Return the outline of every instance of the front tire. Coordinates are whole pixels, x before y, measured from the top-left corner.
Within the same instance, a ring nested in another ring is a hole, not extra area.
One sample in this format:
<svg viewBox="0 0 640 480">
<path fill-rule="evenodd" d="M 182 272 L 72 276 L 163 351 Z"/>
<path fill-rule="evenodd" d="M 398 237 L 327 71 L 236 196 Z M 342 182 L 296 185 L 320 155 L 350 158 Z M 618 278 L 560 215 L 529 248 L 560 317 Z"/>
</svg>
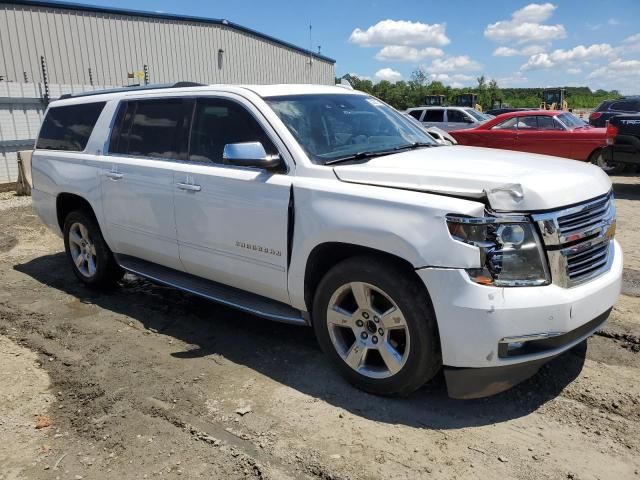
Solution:
<svg viewBox="0 0 640 480">
<path fill-rule="evenodd" d="M 63 231 L 65 248 L 67 256 L 70 261 L 73 271 L 77 278 L 86 285 L 93 288 L 112 287 L 125 273 L 117 264 L 101 233 L 100 229 L 94 217 L 81 210 L 70 212 L 65 219 Z"/>
<path fill-rule="evenodd" d="M 321 347 L 344 377 L 356 387 L 374 394 L 390 396 L 404 396 L 413 392 L 433 377 L 442 365 L 436 323 L 427 292 L 419 281 L 413 277 L 413 272 L 398 266 L 395 262 L 369 257 L 358 257 L 345 260 L 332 268 L 321 281 L 314 298 L 313 321 L 315 332 Z"/>
</svg>

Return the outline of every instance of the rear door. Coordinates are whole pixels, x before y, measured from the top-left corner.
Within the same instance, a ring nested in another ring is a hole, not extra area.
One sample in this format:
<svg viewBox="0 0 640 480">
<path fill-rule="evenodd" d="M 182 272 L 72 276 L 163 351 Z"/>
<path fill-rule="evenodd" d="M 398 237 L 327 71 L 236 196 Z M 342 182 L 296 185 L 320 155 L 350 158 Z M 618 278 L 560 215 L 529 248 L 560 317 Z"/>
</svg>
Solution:
<svg viewBox="0 0 640 480">
<path fill-rule="evenodd" d="M 445 116 L 444 112 L 446 111 L 442 108 L 427 108 L 422 118 L 422 122 L 426 127 L 435 126 L 444 129 Z"/>
<path fill-rule="evenodd" d="M 192 112 L 192 101 L 179 98 L 164 98 L 127 101 L 122 103 L 116 118 L 102 175 L 103 206 L 111 248 L 117 253 L 129 255 L 172 268 L 183 270 L 179 255 L 174 215 L 174 194 L 173 169 L 175 162 L 186 158 L 189 120 Z"/>
</svg>

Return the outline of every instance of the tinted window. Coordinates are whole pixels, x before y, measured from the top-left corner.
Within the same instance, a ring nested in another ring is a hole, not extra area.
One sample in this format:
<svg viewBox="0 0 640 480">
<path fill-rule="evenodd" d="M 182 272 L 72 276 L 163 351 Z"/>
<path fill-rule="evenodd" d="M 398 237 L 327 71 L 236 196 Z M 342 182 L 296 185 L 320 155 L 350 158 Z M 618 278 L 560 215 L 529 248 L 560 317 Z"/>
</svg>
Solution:
<svg viewBox="0 0 640 480">
<path fill-rule="evenodd" d="M 409 111 L 408 113 L 417 120 L 420 120 L 420 118 L 422 115 L 422 110 L 411 110 L 413 111 Z"/>
<path fill-rule="evenodd" d="M 186 157 L 186 143 L 188 127 L 188 120 L 193 105 L 192 101 L 181 99 L 165 99 L 161 100 L 144 100 L 128 102 L 121 107 L 112 136 L 110 152 L 157 158 L 174 158 L 178 159 Z M 117 124 L 118 119 L 121 123 Z"/>
<path fill-rule="evenodd" d="M 460 110 L 448 109 L 447 114 L 448 122 L 463 123 L 469 123 L 468 117 L 461 111 Z"/>
<path fill-rule="evenodd" d="M 423 120 L 425 122 L 443 122 L 444 120 L 444 110 L 442 109 L 429 109 L 425 111 L 425 116 Z"/>
<path fill-rule="evenodd" d="M 492 127 L 492 129 L 500 130 L 501 129 L 515 129 L 518 119 L 518 117 L 513 117 L 498 124 Z"/>
<path fill-rule="evenodd" d="M 520 130 L 530 130 L 538 128 L 537 120 L 537 116 L 527 116 L 523 117 L 519 117 L 517 127 Z"/>
<path fill-rule="evenodd" d="M 553 117 L 547 116 L 538 116 L 537 121 L 538 119 L 538 128 L 541 130 L 554 130 L 558 128 L 558 126 L 556 122 L 555 124 Z"/>
<path fill-rule="evenodd" d="M 80 151 L 84 150 L 97 120 L 105 105 L 105 102 L 91 103 L 50 108 L 44 120 L 37 142 L 36 148 L 43 149 L 73 151 Z"/>
<path fill-rule="evenodd" d="M 276 154 L 277 150 L 255 118 L 242 106 L 232 101 L 220 99 L 198 99 L 191 133 L 189 159 L 193 161 L 207 161 L 222 163 L 222 157 L 224 146 L 231 143 L 254 142 L 260 142 L 268 154 Z"/>
<path fill-rule="evenodd" d="M 610 110 L 625 111 L 634 112 L 639 110 L 638 102 L 631 100 L 627 100 L 625 101 L 621 101 L 613 103 L 610 107 Z"/>
</svg>

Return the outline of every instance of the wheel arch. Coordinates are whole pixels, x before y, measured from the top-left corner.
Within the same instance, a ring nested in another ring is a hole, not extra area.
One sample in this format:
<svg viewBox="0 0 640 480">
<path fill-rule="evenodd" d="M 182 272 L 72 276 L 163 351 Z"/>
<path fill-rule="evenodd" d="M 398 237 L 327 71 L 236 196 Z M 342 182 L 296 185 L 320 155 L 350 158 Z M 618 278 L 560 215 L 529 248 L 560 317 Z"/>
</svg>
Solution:
<svg viewBox="0 0 640 480">
<path fill-rule="evenodd" d="M 329 270 L 340 262 L 349 258 L 362 256 L 366 256 L 391 262 L 414 277 L 422 286 L 431 304 L 429 293 L 417 274 L 413 265 L 408 260 L 393 254 L 373 248 L 350 243 L 336 242 L 325 242 L 315 246 L 307 258 L 304 276 L 304 300 L 309 312 L 313 312 L 313 300 L 319 283 Z"/>
<path fill-rule="evenodd" d="M 95 212 L 91 204 L 86 199 L 79 195 L 66 192 L 62 192 L 56 198 L 56 211 L 58 224 L 62 232 L 64 229 L 64 224 L 66 216 L 73 211 L 78 210 L 82 210 L 92 215 L 98 224 Z"/>
</svg>

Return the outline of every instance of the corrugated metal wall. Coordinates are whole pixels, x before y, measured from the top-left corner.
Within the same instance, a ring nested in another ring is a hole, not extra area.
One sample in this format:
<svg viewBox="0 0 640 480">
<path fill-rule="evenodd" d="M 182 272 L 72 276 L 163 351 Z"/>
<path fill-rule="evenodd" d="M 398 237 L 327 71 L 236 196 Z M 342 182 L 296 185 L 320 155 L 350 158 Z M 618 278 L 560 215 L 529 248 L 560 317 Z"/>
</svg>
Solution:
<svg viewBox="0 0 640 480">
<path fill-rule="evenodd" d="M 150 81 L 155 84 L 185 80 L 207 83 L 302 83 L 333 84 L 335 67 L 333 63 L 286 46 L 226 25 L 148 17 L 10 4 L 0 4 L 0 74 L 10 81 L 23 82 L 25 71 L 29 81 L 42 81 L 40 57 L 45 56 L 50 83 L 63 84 L 91 85 L 89 69 L 91 69 L 94 85 L 124 85 L 128 84 L 127 73 L 141 71 L 146 63 L 149 67 Z M 219 62 L 219 49 L 224 51 Z"/>
<path fill-rule="evenodd" d="M 138 83 L 143 83 L 143 79 L 128 80 L 128 73 L 140 72 L 147 64 L 150 83 L 170 83 L 183 80 L 204 83 L 240 83 L 253 84 L 298 83 L 334 84 L 335 67 L 333 62 L 227 24 L 130 14 L 73 9 L 39 5 L 0 3 L 0 74 L 4 79 L 0 84 L 0 184 L 15 181 L 17 177 L 16 151 L 29 148 L 38 131 L 44 109 L 41 99 L 44 93 L 41 57 L 45 59 L 48 76 L 50 98 L 54 99 L 62 94 Z"/>
</svg>

